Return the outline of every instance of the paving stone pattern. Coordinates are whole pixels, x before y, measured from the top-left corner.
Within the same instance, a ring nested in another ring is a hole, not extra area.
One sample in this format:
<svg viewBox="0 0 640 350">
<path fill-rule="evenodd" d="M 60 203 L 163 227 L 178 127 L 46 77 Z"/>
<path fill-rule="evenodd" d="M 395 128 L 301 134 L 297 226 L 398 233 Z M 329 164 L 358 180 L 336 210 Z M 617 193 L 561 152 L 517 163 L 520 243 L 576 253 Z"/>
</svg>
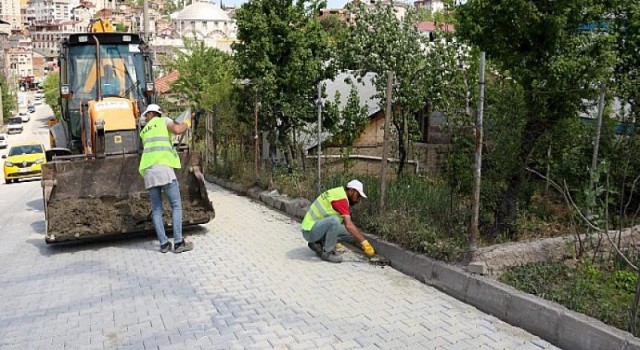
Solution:
<svg viewBox="0 0 640 350">
<path fill-rule="evenodd" d="M 195 251 L 181 254 L 160 254 L 155 236 L 145 235 L 119 240 L 57 246 L 45 245 L 43 215 L 35 200 L 30 202 L 33 209 L 17 220 L 6 220 L 0 252 L 0 349 L 362 349 L 556 349 L 551 344 L 520 329 L 507 324 L 390 268 L 371 265 L 349 252 L 343 264 L 332 264 L 321 261 L 306 247 L 297 222 L 262 205 L 213 185 L 208 186 L 218 216 L 210 224 L 184 232 L 195 244 Z"/>
</svg>

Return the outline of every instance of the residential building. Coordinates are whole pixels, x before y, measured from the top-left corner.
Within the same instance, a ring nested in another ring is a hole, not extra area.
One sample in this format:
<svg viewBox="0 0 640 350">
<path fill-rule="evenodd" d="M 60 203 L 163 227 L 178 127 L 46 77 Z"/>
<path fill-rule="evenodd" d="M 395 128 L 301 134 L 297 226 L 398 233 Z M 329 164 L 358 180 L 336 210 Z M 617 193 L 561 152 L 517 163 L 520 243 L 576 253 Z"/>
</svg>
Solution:
<svg viewBox="0 0 640 350">
<path fill-rule="evenodd" d="M 414 6 L 417 8 L 421 8 L 427 10 L 432 13 L 433 13 L 445 10 L 445 6 L 444 1 L 440 0 L 420 0 L 414 2 Z"/>
<path fill-rule="evenodd" d="M 5 66 L 7 69 L 7 76 L 9 80 L 9 85 L 18 86 L 25 86 L 33 81 L 33 70 L 32 53 L 30 49 L 19 47 L 15 48 L 11 48 L 6 51 Z"/>
<path fill-rule="evenodd" d="M 385 112 L 381 107 L 382 101 L 376 97 L 377 92 L 373 82 L 375 73 L 368 73 L 359 80 L 352 74 L 348 72 L 341 72 L 332 80 L 327 80 L 323 82 L 327 96 L 325 101 L 338 102 L 338 110 L 344 110 L 352 87 L 356 89 L 362 107 L 366 108 L 368 119 L 367 126 L 354 142 L 350 155 L 351 172 L 362 174 L 374 175 L 379 174 L 383 147 L 384 131 L 384 116 Z M 407 150 L 407 171 L 434 174 L 440 173 L 444 168 L 450 147 L 449 142 L 449 136 L 443 129 L 446 119 L 441 112 L 428 113 L 426 104 L 424 109 L 416 112 L 413 116 L 420 127 L 420 141 L 409 143 Z M 345 163 L 342 157 L 341 149 L 343 145 L 333 142 L 332 137 L 328 132 L 321 137 L 323 166 L 324 170 L 330 168 L 336 171 L 342 171 Z M 300 142 L 302 142 L 310 160 L 316 161 L 315 155 L 317 151 L 317 135 L 300 135 Z M 398 165 L 398 159 L 388 158 L 392 167 Z M 267 151 L 263 151 L 264 155 L 269 154 L 270 159 L 275 157 Z M 340 101 L 334 101 L 339 91 Z"/>
<path fill-rule="evenodd" d="M 7 74 L 6 65 L 6 52 L 10 47 L 9 38 L 11 31 L 11 23 L 1 20 L 0 20 L 0 72 L 6 79 L 8 78 Z"/>
<path fill-rule="evenodd" d="M 46 24 L 38 24 L 32 25 L 30 35 L 32 39 L 32 44 L 35 49 L 46 49 L 51 50 L 57 53 L 59 49 L 59 45 L 60 41 L 71 33 L 86 32 L 89 24 L 89 20 L 85 20 L 81 21 L 68 21 Z"/>
<path fill-rule="evenodd" d="M 30 0 L 27 14 L 28 20 L 30 25 L 39 24 L 53 23 L 61 21 L 66 21 L 70 20 L 71 14 L 71 9 L 72 9 L 80 5 L 80 0 Z"/>
<path fill-rule="evenodd" d="M 74 21 L 83 22 L 89 22 L 94 16 L 94 11 L 95 7 L 91 3 L 87 2 L 82 2 L 81 4 L 71 9 L 70 20 Z"/>
<path fill-rule="evenodd" d="M 58 54 L 55 51 L 47 49 L 33 49 L 33 72 L 35 83 L 41 83 L 46 77 L 50 72 L 57 71 L 58 68 L 57 63 Z"/>
<path fill-rule="evenodd" d="M 22 29 L 22 24 L 20 10 L 20 0 L 0 0 L 0 9 L 1 19 L 11 24 L 11 30 L 18 31 Z"/>
</svg>

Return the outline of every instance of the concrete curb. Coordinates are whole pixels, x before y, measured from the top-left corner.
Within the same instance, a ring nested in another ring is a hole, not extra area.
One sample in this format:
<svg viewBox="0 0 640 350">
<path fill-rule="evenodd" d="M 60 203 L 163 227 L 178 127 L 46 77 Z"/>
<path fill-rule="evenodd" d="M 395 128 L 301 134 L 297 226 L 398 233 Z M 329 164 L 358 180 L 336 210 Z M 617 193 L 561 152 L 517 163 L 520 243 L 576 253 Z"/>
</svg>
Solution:
<svg viewBox="0 0 640 350">
<path fill-rule="evenodd" d="M 393 268 L 481 310 L 510 324 L 521 328 L 565 350 L 580 350 L 584 349 L 605 350 L 640 350 L 640 339 L 598 320 L 570 310 L 560 305 L 517 290 L 500 282 L 467 272 L 461 267 L 447 264 L 413 252 L 408 251 L 396 244 L 387 242 L 374 235 L 366 234 L 377 252 L 389 260 Z M 310 202 L 305 199 L 294 199 L 254 187 L 247 189 L 217 178 L 205 176 L 208 181 L 263 202 L 294 217 L 302 219 Z"/>
</svg>

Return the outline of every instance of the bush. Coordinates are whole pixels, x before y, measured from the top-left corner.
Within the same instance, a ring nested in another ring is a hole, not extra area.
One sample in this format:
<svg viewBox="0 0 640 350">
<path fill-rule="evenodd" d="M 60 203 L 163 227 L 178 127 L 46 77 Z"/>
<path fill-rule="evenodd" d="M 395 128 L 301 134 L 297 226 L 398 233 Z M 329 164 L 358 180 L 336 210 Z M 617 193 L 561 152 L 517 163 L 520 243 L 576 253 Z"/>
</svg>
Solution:
<svg viewBox="0 0 640 350">
<path fill-rule="evenodd" d="M 501 281 L 525 292 L 559 303 L 572 310 L 593 317 L 622 330 L 626 330 L 630 320 L 629 309 L 634 296 L 637 279 L 637 273 L 627 270 L 609 270 L 609 263 L 594 264 L 582 259 L 573 266 L 561 263 L 536 263 L 507 269 L 500 278 Z"/>
</svg>

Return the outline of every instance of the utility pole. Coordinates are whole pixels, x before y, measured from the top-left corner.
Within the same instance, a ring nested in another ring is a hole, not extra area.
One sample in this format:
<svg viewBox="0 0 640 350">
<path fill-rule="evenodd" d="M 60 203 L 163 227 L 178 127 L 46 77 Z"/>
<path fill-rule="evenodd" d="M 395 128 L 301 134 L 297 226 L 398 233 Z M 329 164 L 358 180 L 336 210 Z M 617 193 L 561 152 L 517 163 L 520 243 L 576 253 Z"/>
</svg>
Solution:
<svg viewBox="0 0 640 350">
<path fill-rule="evenodd" d="M 593 150 L 590 179 L 590 189 L 593 189 L 594 184 L 592 174 L 596 171 L 597 165 L 598 156 L 599 148 L 599 144 L 601 133 L 602 120 L 604 108 L 605 92 L 605 85 L 601 83 L 599 94 L 598 109 L 597 113 L 596 128 L 596 132 L 594 138 L 594 150 Z"/>
<path fill-rule="evenodd" d="M 1 128 L 3 125 L 3 117 L 4 119 L 3 113 L 3 109 L 2 92 L 2 88 L 0 85 L 0 130 L 3 128 Z"/>
<path fill-rule="evenodd" d="M 383 148 L 381 163 L 381 177 L 379 210 L 380 214 L 384 212 L 385 206 L 387 161 L 389 142 L 389 123 L 391 118 L 392 100 L 392 95 L 394 79 L 394 73 L 391 71 L 387 71 L 386 105 L 384 125 Z"/>
<path fill-rule="evenodd" d="M 149 23 L 148 0 L 143 0 L 143 22 L 144 38 L 145 42 L 149 43 L 150 39 L 149 30 Z"/>
<path fill-rule="evenodd" d="M 317 194 L 321 193 L 321 140 L 322 124 L 321 126 L 322 118 L 322 104 L 321 97 L 322 99 L 321 90 L 321 84 L 319 81 L 318 86 L 317 109 L 318 119 L 317 142 L 318 142 L 317 149 Z"/>
<path fill-rule="evenodd" d="M 258 165 L 259 151 L 258 147 L 259 147 L 258 124 L 258 116 L 259 106 L 257 88 L 254 97 L 254 173 L 257 179 L 258 175 Z"/>
<path fill-rule="evenodd" d="M 473 182 L 472 215 L 470 234 L 469 261 L 473 261 L 477 250 L 478 225 L 479 219 L 480 193 L 482 156 L 483 130 L 484 91 L 485 85 L 485 52 L 480 52 L 480 59 L 479 86 L 479 104 L 476 122 L 475 143 L 475 160 Z"/>
</svg>

